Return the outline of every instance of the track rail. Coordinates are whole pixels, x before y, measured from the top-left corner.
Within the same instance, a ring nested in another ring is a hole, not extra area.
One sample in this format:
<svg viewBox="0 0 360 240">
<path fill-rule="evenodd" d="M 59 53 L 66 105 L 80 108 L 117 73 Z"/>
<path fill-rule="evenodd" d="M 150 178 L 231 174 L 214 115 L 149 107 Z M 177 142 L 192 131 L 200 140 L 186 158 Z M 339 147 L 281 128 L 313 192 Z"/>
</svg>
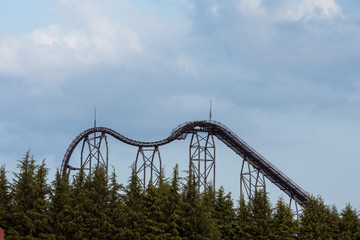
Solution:
<svg viewBox="0 0 360 240">
<path fill-rule="evenodd" d="M 64 156 L 61 168 L 62 174 L 65 174 L 69 164 L 70 158 L 77 145 L 91 134 L 98 133 L 105 133 L 125 143 L 133 146 L 152 147 L 164 145 L 176 140 L 185 139 L 188 134 L 196 131 L 207 132 L 214 135 L 236 153 L 248 161 L 256 169 L 262 172 L 266 178 L 278 187 L 290 197 L 303 207 L 305 206 L 306 202 L 309 198 L 309 194 L 267 160 L 267 159 L 260 154 L 228 128 L 220 122 L 214 121 L 194 121 L 192 122 L 186 122 L 176 127 L 167 138 L 159 141 L 150 142 L 138 141 L 128 138 L 109 128 L 103 127 L 96 127 L 88 129 L 79 134 L 72 142 L 68 148 Z"/>
</svg>

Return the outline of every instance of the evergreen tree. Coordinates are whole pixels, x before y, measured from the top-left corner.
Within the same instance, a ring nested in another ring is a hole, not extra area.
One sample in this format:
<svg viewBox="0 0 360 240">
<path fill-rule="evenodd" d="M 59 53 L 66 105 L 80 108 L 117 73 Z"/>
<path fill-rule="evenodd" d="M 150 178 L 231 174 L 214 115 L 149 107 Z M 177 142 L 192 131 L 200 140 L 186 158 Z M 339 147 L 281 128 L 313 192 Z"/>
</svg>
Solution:
<svg viewBox="0 0 360 240">
<path fill-rule="evenodd" d="M 180 235 L 181 221 L 181 216 L 183 215 L 182 210 L 182 204 L 179 191 L 180 191 L 179 181 L 178 164 L 176 164 L 173 171 L 173 175 L 171 183 L 170 190 L 168 197 L 168 205 L 166 209 L 165 208 L 165 212 L 167 219 L 167 235 L 168 239 L 175 240 L 179 240 L 181 239 Z"/>
<path fill-rule="evenodd" d="M 350 204 L 347 204 L 341 213 L 340 228 L 340 230 L 341 234 L 339 239 L 348 240 L 356 239 L 360 239 L 360 225 L 359 216 L 356 210 L 352 208 Z"/>
<path fill-rule="evenodd" d="M 202 220 L 201 221 L 202 226 L 201 231 L 207 233 L 202 235 L 207 239 L 220 239 L 222 234 L 221 233 L 219 227 L 219 221 L 220 216 L 218 210 L 220 210 L 215 208 L 220 206 L 219 205 L 217 201 L 216 194 L 212 185 L 207 185 L 204 190 L 204 191 L 201 196 L 201 211 L 203 216 L 201 216 Z"/>
<path fill-rule="evenodd" d="M 162 195 L 164 192 L 160 193 L 160 187 L 156 188 L 150 181 L 150 183 L 147 188 L 145 193 L 144 202 L 144 208 L 145 222 L 144 227 L 145 233 L 142 239 L 164 239 L 166 228 L 167 226 L 165 221 L 166 219 L 162 202 L 163 200 Z"/>
<path fill-rule="evenodd" d="M 12 190 L 12 196 L 10 229 L 7 232 L 7 239 L 25 239 L 26 236 L 28 240 L 29 239 L 33 239 L 34 235 L 37 230 L 34 221 L 33 217 L 30 211 L 33 210 L 38 199 L 38 191 L 35 180 L 35 175 L 36 167 L 34 158 L 30 155 L 30 151 L 28 151 L 22 160 L 19 160 L 19 164 L 17 166 L 20 172 L 15 174 L 15 179 L 13 179 Z"/>
<path fill-rule="evenodd" d="M 10 203 L 9 186 L 8 180 L 7 180 L 5 167 L 3 164 L 0 168 L 0 227 L 6 230 L 9 225 L 8 222 L 10 213 L 9 212 Z"/>
<path fill-rule="evenodd" d="M 271 217 L 272 212 L 269 200 L 267 196 L 267 193 L 263 190 L 259 190 L 261 191 L 255 191 L 254 197 L 250 199 L 250 203 L 249 201 L 250 206 L 251 218 L 251 235 L 256 239 L 262 240 L 263 239 L 269 239 L 271 235 L 271 228 L 270 226 L 272 218 Z"/>
<path fill-rule="evenodd" d="M 296 239 L 298 230 L 298 225 L 296 220 L 295 220 L 290 207 L 284 202 L 283 198 L 281 198 L 277 201 L 276 205 L 274 215 L 273 214 L 272 227 L 273 231 L 270 239 L 277 240 L 287 240 Z"/>
<path fill-rule="evenodd" d="M 69 234 L 69 229 L 71 229 L 72 214 L 72 210 L 70 194 L 71 194 L 70 190 L 69 177 L 68 175 L 63 176 L 62 177 L 58 169 L 55 176 L 55 179 L 52 184 L 53 186 L 53 191 L 51 199 L 51 206 L 50 210 L 51 216 L 53 220 L 53 232 L 58 240 L 64 240 L 69 239 L 73 236 Z"/>
<path fill-rule="evenodd" d="M 109 181 L 110 179 L 109 200 L 109 208 L 111 213 L 113 209 L 114 211 L 118 206 L 118 204 L 121 199 L 120 191 L 123 189 L 123 185 L 118 183 L 117 180 L 117 176 L 115 172 L 115 169 L 113 169 L 113 171 L 111 175 Z"/>
<path fill-rule="evenodd" d="M 215 221 L 211 216 L 211 210 L 205 206 L 203 200 L 200 196 L 198 185 L 194 175 L 190 167 L 189 175 L 186 183 L 183 190 L 182 197 L 183 203 L 182 218 L 183 222 L 181 225 L 181 236 L 185 239 L 216 239 L 218 231 Z"/>
<path fill-rule="evenodd" d="M 89 233 L 92 238 L 97 239 L 107 239 L 110 237 L 109 233 L 112 228 L 110 225 L 110 218 L 108 214 L 107 210 L 109 206 L 110 196 L 110 189 L 108 183 L 108 179 L 106 175 L 106 169 L 102 166 L 97 166 L 93 173 L 91 181 L 89 183 L 89 197 L 92 203 L 88 206 L 88 210 L 90 214 L 90 231 Z"/>
<path fill-rule="evenodd" d="M 143 208 L 144 194 L 138 177 L 134 167 L 132 167 L 132 173 L 128 184 L 125 189 L 123 216 L 122 224 L 124 229 L 117 237 L 120 239 L 140 239 L 144 234 L 144 221 L 145 217 L 144 215 Z"/>
<path fill-rule="evenodd" d="M 157 210 L 154 215 L 154 211 L 151 211 L 154 217 L 158 223 L 159 229 L 160 227 L 161 232 L 162 233 L 157 236 L 158 239 L 169 239 L 171 235 L 167 232 L 168 228 L 168 226 L 167 222 L 169 217 L 168 213 L 170 213 L 168 209 L 170 204 L 169 198 L 170 194 L 170 184 L 168 180 L 169 179 L 165 179 L 165 174 L 163 169 L 162 168 L 162 173 L 159 177 L 155 193 L 155 201 L 153 202 L 157 202 L 158 208 L 152 208 L 153 210 L 155 209 L 159 209 Z"/>
<path fill-rule="evenodd" d="M 251 239 L 251 214 L 251 210 L 248 203 L 247 205 L 243 195 L 240 198 L 239 202 L 239 206 L 236 212 L 236 239 L 243 240 Z"/>
<path fill-rule="evenodd" d="M 339 239 L 340 233 L 340 218 L 339 214 L 335 205 L 328 207 L 328 223 L 330 231 L 331 237 L 331 239 Z"/>
<path fill-rule="evenodd" d="M 90 228 L 92 219 L 91 218 L 91 213 L 93 206 L 90 196 L 89 189 L 89 183 L 91 180 L 91 176 L 86 176 L 83 167 L 75 176 L 73 180 L 71 192 L 71 205 L 72 213 L 71 220 L 68 224 L 67 234 L 71 236 L 72 239 L 87 239 L 91 238 L 90 234 Z"/>
<path fill-rule="evenodd" d="M 224 188 L 221 186 L 217 193 L 215 205 L 215 218 L 221 234 L 221 239 L 234 239 L 236 235 L 235 219 L 236 217 L 235 212 L 233 208 L 233 203 L 231 198 L 231 194 L 229 193 L 225 195 Z"/>
<path fill-rule="evenodd" d="M 324 204 L 323 200 L 319 197 L 317 198 L 311 197 L 307 202 L 305 207 L 301 218 L 301 222 L 299 234 L 299 238 L 304 240 L 311 239 L 337 239 L 333 228 L 336 224 L 336 217 L 329 207 Z"/>
<path fill-rule="evenodd" d="M 299 226 L 287 204 L 280 197 L 273 211 L 265 191 L 257 191 L 247 204 L 241 195 L 238 208 L 234 209 L 230 193 L 226 194 L 223 187 L 215 192 L 213 186 L 207 186 L 201 195 L 194 173 L 190 170 L 182 190 L 177 165 L 175 166 L 171 183 L 161 175 L 156 187 L 150 183 L 146 190 L 143 190 L 134 167 L 126 188 L 117 183 L 115 170 L 108 180 L 104 167 L 97 167 L 88 177 L 82 169 L 76 174 L 70 186 L 68 175 L 62 176 L 58 170 L 51 189 L 47 183 L 48 170 L 44 161 L 38 166 L 29 151 L 18 163 L 18 170 L 11 184 L 7 180 L 4 166 L 0 167 L 0 226 L 6 230 L 6 239 L 54 239 L 58 240 L 71 239 L 213 239 L 268 239 L 273 240 L 290 239 L 342 239 L 347 240 L 360 239 L 360 221 L 358 212 L 348 204 L 339 215 L 335 206 L 326 206 L 320 197 L 311 197 L 302 213 Z"/>
<path fill-rule="evenodd" d="M 189 174 L 186 185 L 184 187 L 182 195 L 183 207 L 182 214 L 183 212 L 182 218 L 181 231 L 181 235 L 185 239 L 201 239 L 201 233 L 199 228 L 200 226 L 200 195 L 198 190 L 198 186 L 194 174 L 190 168 Z"/>
<path fill-rule="evenodd" d="M 28 214 L 33 221 L 35 229 L 33 236 L 36 238 L 47 238 L 45 239 L 53 238 L 51 226 L 52 220 L 49 214 L 50 202 L 49 203 L 50 188 L 47 182 L 48 168 L 46 167 L 45 160 L 43 160 L 41 165 L 37 166 L 37 169 L 35 175 L 35 183 L 36 199 L 34 203 L 33 208 L 28 210 Z"/>
<path fill-rule="evenodd" d="M 117 183 L 115 170 L 114 169 L 110 177 L 109 203 L 108 210 L 107 208 L 107 213 L 110 218 L 110 227 L 109 231 L 110 237 L 109 239 L 119 239 L 115 237 L 121 235 L 122 227 L 122 221 L 118 221 L 118 219 L 122 219 L 123 217 L 123 213 L 124 205 L 121 199 L 120 191 L 123 189 L 123 185 Z"/>
</svg>

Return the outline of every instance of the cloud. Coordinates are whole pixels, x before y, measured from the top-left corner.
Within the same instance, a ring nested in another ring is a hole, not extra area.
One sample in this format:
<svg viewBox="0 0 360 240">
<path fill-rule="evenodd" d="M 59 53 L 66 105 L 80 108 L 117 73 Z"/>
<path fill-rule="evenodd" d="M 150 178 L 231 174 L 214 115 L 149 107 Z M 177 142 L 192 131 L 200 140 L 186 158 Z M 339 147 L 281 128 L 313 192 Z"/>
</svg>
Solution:
<svg viewBox="0 0 360 240">
<path fill-rule="evenodd" d="M 30 38 L 35 44 L 39 45 L 43 45 L 51 47 L 57 47 L 65 49 L 71 49 L 75 51 L 80 50 L 91 47 L 91 43 L 88 36 L 81 31 L 73 30 L 64 31 L 57 25 L 50 25 L 49 27 L 45 28 L 36 29 L 30 34 Z"/>
<path fill-rule="evenodd" d="M 315 19 L 331 19 L 342 15 L 341 10 L 334 0 L 295 0 L 285 1 L 281 0 L 271 6 L 266 2 L 259 0 L 241 0 L 228 3 L 214 1 L 210 4 L 204 3 L 200 4 L 194 3 L 195 8 L 206 7 L 204 11 L 211 14 L 201 14 L 202 9 L 195 11 L 201 16 L 189 18 L 184 11 L 180 17 L 168 16 L 159 16 L 154 12 L 144 10 L 138 5 L 127 2 L 106 1 L 106 4 L 100 4 L 95 1 L 58 1 L 60 8 L 59 12 L 68 20 L 49 24 L 18 36 L 0 36 L 0 73 L 26 78 L 27 83 L 41 84 L 51 82 L 58 83 L 77 73 L 94 67 L 103 65 L 157 71 L 159 65 L 180 68 L 184 72 L 194 77 L 202 76 L 202 72 L 207 71 L 204 62 L 210 62 L 206 59 L 198 57 L 204 54 L 201 50 L 206 39 L 196 38 L 191 31 L 201 32 L 209 28 L 206 25 L 213 24 L 215 37 L 209 36 L 210 42 L 219 39 L 224 43 L 212 42 L 213 48 L 209 49 L 205 43 L 206 54 L 215 60 L 221 47 L 231 54 L 237 54 L 239 48 L 243 57 L 247 57 L 247 51 L 265 48 L 270 49 L 269 43 L 278 36 L 274 24 L 278 21 L 295 21 Z M 240 49 L 246 44 L 257 44 L 256 48 Z M 208 21 L 209 17 L 218 18 L 215 22 Z M 234 14 L 234 3 L 238 7 Z M 257 18 L 255 25 L 251 22 Z M 246 17 L 245 21 L 239 17 Z"/>
<path fill-rule="evenodd" d="M 125 22 L 120 22 L 115 18 L 109 18 L 97 8 L 96 4 L 88 5 L 90 4 L 71 3 L 67 2 L 67 7 L 74 8 L 70 14 L 70 18 L 74 20 L 72 25 L 70 26 L 65 23 L 51 24 L 44 27 L 39 27 L 29 32 L 17 36 L 13 35 L 6 35 L 0 36 L 0 74 L 11 75 L 23 78 L 28 82 L 34 82 L 41 83 L 62 81 L 79 70 L 91 67 L 98 64 L 107 64 L 117 66 L 125 66 L 135 58 L 142 54 L 143 48 L 142 43 L 136 30 Z M 87 16 L 78 21 L 75 19 L 79 15 Z"/>
<path fill-rule="evenodd" d="M 258 17 L 264 15 L 266 12 L 266 10 L 262 4 L 262 0 L 240 0 L 238 4 L 238 8 L 240 12 L 246 16 Z"/>
<path fill-rule="evenodd" d="M 263 2 L 262 0 L 240 0 L 237 4 L 238 9 L 240 13 L 244 16 L 254 18 L 265 18 L 269 21 L 274 22 L 288 21 L 292 22 L 297 21 L 307 21 L 315 19 L 332 19 L 343 16 L 341 9 L 337 3 L 333 0 L 281 0 L 274 3 L 272 5 L 267 2 Z"/>
<path fill-rule="evenodd" d="M 19 40 L 14 37 L 10 36 L 4 36 L 2 40 L 1 42 L 0 40 L 0 72 L 4 74 L 14 74 L 19 73 L 22 71 L 22 67 L 18 60 L 19 51 L 18 46 L 19 45 L 18 41 Z"/>
<path fill-rule="evenodd" d="M 118 68 L 150 72 L 157 72 L 167 70 L 173 70 L 182 72 L 191 76 L 198 76 L 197 59 L 187 53 L 189 46 L 187 36 L 192 23 L 183 12 L 175 12 L 171 15 L 163 14 L 158 14 L 159 9 L 145 9 L 141 5 L 128 1 L 120 1 L 108 0 L 102 3 L 93 0 L 79 1 L 72 1 L 60 0 L 56 7 L 60 20 L 52 22 L 47 22 L 44 26 L 40 26 L 18 35 L 0 35 L 0 75 L 11 75 L 26 85 L 25 87 L 35 94 L 42 94 L 50 88 L 55 89 L 68 80 L 77 81 L 75 76 L 84 74 L 98 68 Z"/>
<path fill-rule="evenodd" d="M 35 75 L 45 71 L 58 70 L 76 65 L 83 66 L 89 66 L 100 63 L 106 63 L 116 65 L 123 65 L 133 55 L 141 54 L 142 48 L 138 35 L 131 28 L 116 24 L 112 24 L 109 22 L 105 22 L 96 28 L 87 29 L 81 28 L 65 29 L 58 25 L 51 25 L 47 27 L 33 30 L 31 33 L 18 37 L 11 36 L 4 39 L 0 40 L 0 49 L 1 47 L 0 62 L 3 63 L 0 69 L 4 73 L 18 74 L 23 76 L 30 75 Z"/>
<path fill-rule="evenodd" d="M 305 20 L 305 21 L 313 19 L 332 19 L 343 16 L 342 11 L 338 4 L 333 0 L 288 0 L 284 2 L 282 7 L 277 12 L 277 16 L 278 14 L 280 20 L 289 21 L 296 21 Z"/>
</svg>

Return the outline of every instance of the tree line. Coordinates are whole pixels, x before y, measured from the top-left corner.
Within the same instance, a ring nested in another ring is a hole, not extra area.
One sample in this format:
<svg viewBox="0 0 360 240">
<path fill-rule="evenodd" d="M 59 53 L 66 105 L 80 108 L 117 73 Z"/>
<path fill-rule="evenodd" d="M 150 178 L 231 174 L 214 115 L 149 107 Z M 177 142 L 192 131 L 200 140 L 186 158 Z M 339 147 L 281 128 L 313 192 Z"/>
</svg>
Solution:
<svg viewBox="0 0 360 240">
<path fill-rule="evenodd" d="M 4 229 L 6 240 L 19 239 L 173 239 L 272 239 L 276 240 L 307 239 L 360 239 L 360 224 L 358 212 L 349 204 L 339 213 L 335 206 L 327 206 L 320 197 L 311 197 L 301 215 L 297 219 L 282 197 L 272 206 L 265 191 L 257 191 L 252 198 L 246 201 L 243 197 L 234 202 L 230 193 L 225 193 L 223 186 L 216 190 L 212 186 L 200 192 L 194 175 L 190 169 L 186 178 L 179 178 L 178 166 L 174 167 L 171 178 L 161 177 L 156 187 L 150 184 L 144 190 L 134 168 L 126 186 L 118 184 L 115 171 L 107 178 L 105 169 L 98 166 L 89 177 L 82 169 L 71 180 L 68 175 L 62 176 L 58 170 L 52 183 L 48 183 L 48 170 L 44 160 L 38 165 L 29 151 L 18 161 L 17 170 L 11 182 L 7 179 L 5 166 L 0 167 L 0 227 Z"/>
</svg>

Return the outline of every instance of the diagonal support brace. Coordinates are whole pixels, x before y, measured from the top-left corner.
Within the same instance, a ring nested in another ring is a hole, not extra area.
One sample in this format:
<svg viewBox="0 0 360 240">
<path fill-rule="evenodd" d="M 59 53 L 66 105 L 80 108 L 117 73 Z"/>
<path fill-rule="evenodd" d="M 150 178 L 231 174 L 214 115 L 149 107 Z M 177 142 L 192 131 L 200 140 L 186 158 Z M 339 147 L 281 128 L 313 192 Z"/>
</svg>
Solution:
<svg viewBox="0 0 360 240">
<path fill-rule="evenodd" d="M 140 146 L 138 149 L 135 164 L 135 170 L 137 173 L 142 184 L 144 189 L 147 187 L 147 184 L 152 184 L 155 186 L 158 184 L 162 174 L 162 164 L 161 160 L 160 153 L 158 146 L 152 147 L 146 147 Z"/>
</svg>

